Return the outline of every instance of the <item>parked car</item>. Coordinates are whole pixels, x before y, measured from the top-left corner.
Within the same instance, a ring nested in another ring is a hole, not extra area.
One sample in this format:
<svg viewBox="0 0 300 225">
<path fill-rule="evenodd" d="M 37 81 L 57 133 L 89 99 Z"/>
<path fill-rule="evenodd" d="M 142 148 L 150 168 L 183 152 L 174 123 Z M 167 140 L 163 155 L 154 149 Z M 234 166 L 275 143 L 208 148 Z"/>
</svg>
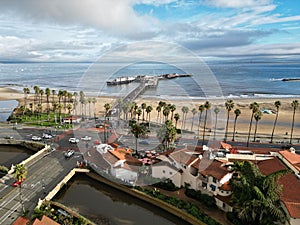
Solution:
<svg viewBox="0 0 300 225">
<path fill-rule="evenodd" d="M 11 186 L 16 187 L 20 185 L 23 181 L 24 180 L 19 180 L 21 181 L 17 181 L 11 184 Z"/>
<path fill-rule="evenodd" d="M 41 141 L 42 138 L 38 136 L 32 136 L 32 138 L 30 138 L 34 141 Z"/>
<path fill-rule="evenodd" d="M 12 136 L 6 136 L 3 138 L 8 139 L 14 139 L 14 137 Z"/>
<path fill-rule="evenodd" d="M 74 138 L 69 138 L 69 142 L 72 143 L 78 143 L 79 141 L 79 139 L 77 138 L 72 137 Z"/>
<path fill-rule="evenodd" d="M 66 158 L 69 158 L 73 156 L 75 152 L 75 151 L 71 149 L 66 152 L 64 153 L 66 154 L 64 154 Z"/>
<path fill-rule="evenodd" d="M 91 139 L 91 137 L 87 136 L 85 136 L 81 138 L 81 140 L 88 141 L 92 140 Z"/>
<path fill-rule="evenodd" d="M 52 137 L 52 135 L 44 133 L 43 133 L 42 137 L 46 139 L 51 139 Z"/>
</svg>

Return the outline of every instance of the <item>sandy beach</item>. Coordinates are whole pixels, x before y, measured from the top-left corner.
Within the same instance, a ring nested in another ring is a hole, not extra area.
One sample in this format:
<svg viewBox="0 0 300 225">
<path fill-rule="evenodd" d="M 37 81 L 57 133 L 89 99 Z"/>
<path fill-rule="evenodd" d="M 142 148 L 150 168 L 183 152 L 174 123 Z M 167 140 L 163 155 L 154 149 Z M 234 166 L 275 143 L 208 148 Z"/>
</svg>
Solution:
<svg viewBox="0 0 300 225">
<path fill-rule="evenodd" d="M 249 107 L 251 103 L 256 102 L 260 105 L 260 109 L 275 110 L 274 102 L 278 100 L 282 102 L 279 111 L 277 124 L 274 136 L 274 141 L 283 141 L 287 142 L 289 140 L 291 128 L 293 111 L 291 104 L 294 99 L 286 98 L 278 99 L 249 98 L 251 99 L 233 99 L 235 106 L 230 113 L 230 118 L 228 130 L 229 132 L 228 139 L 231 140 L 235 115 L 234 110 L 238 107 L 241 111 L 241 115 L 237 118 L 236 139 L 246 141 L 246 137 L 248 133 L 251 114 Z M 185 125 L 185 130 L 190 130 L 193 122 L 193 128 L 194 136 L 198 136 L 198 123 L 199 115 L 198 113 L 194 115 L 194 123 L 193 120 L 193 115 L 191 111 L 194 108 L 198 109 L 199 105 L 204 104 L 205 100 L 197 100 L 193 99 L 187 100 L 175 100 L 169 101 L 164 99 L 152 98 L 139 98 L 134 101 L 139 105 L 145 103 L 153 107 L 150 118 L 152 122 L 157 122 L 157 112 L 155 109 L 159 102 L 160 101 L 165 101 L 168 103 L 176 105 L 176 112 L 180 114 L 180 119 L 178 122 L 178 128 L 182 128 L 182 113 L 181 109 L 184 105 L 189 108 Z M 227 112 L 224 106 L 225 100 L 217 99 L 208 100 L 211 104 L 211 108 L 207 114 L 207 129 L 212 131 L 206 133 L 213 135 L 215 126 L 215 117 L 214 108 L 217 107 L 221 110 L 218 115 L 217 126 L 217 138 L 221 139 L 224 135 L 227 117 Z M 263 141 L 268 141 L 271 134 L 276 114 L 271 114 L 263 113 L 262 117 L 258 124 L 257 133 L 257 139 Z M 10 88 L 2 87 L 0 90 L 0 100 L 18 100 L 20 104 L 24 104 L 24 94 Z M 95 112 L 96 116 L 100 116 L 104 114 L 104 104 L 108 103 L 112 105 L 117 100 L 112 97 L 95 97 L 97 101 L 94 108 L 92 103 L 91 107 L 92 116 Z M 300 139 L 300 107 L 296 110 L 295 121 L 295 125 L 293 135 L 294 139 Z M 205 111 L 202 116 L 202 122 L 200 132 L 200 136 L 202 136 L 202 130 Z M 28 104 L 33 98 L 33 94 L 28 95 Z M 255 120 L 253 120 L 252 133 L 254 132 L 255 124 Z M 76 110 L 80 113 L 80 107 L 78 106 Z M 87 106 L 87 112 L 89 107 Z"/>
</svg>

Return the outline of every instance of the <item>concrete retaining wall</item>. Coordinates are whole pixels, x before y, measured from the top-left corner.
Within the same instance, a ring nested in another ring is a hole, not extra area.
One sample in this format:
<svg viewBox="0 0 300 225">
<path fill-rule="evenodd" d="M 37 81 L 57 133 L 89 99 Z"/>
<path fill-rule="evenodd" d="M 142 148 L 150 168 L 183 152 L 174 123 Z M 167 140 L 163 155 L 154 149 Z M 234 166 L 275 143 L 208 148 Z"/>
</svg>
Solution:
<svg viewBox="0 0 300 225">
<path fill-rule="evenodd" d="M 74 168 L 60 181 L 52 191 L 48 193 L 44 200 L 49 201 L 54 197 L 65 184 L 74 176 L 76 172 L 80 172 L 89 173 L 89 171 L 88 169 L 84 169 Z M 36 207 L 40 207 L 40 202 L 39 205 Z M 42 204 L 42 201 L 41 202 Z"/>
<path fill-rule="evenodd" d="M 33 160 L 35 160 L 43 156 L 43 154 L 49 150 L 50 148 L 50 146 L 39 142 L 28 141 L 9 139 L 0 139 L 0 145 L 17 145 L 25 147 L 31 150 L 37 152 L 28 158 L 22 161 L 20 164 L 26 165 Z M 8 174 L 12 174 L 14 172 L 14 168 L 11 168 L 8 172 Z"/>
</svg>

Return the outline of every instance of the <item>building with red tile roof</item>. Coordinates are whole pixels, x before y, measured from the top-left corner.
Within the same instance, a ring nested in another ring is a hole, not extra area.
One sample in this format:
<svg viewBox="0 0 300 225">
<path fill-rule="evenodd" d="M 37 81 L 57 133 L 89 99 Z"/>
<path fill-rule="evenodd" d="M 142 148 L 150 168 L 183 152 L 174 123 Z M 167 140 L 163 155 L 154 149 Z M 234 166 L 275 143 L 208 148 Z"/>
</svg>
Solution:
<svg viewBox="0 0 300 225">
<path fill-rule="evenodd" d="M 29 219 L 25 217 L 18 217 L 16 221 L 13 221 L 15 222 L 11 225 L 27 225 L 30 220 L 31 219 Z"/>
<path fill-rule="evenodd" d="M 35 220 L 32 225 L 61 225 L 50 218 L 44 215 L 43 215 L 41 219 L 42 220 L 36 219 Z"/>
</svg>

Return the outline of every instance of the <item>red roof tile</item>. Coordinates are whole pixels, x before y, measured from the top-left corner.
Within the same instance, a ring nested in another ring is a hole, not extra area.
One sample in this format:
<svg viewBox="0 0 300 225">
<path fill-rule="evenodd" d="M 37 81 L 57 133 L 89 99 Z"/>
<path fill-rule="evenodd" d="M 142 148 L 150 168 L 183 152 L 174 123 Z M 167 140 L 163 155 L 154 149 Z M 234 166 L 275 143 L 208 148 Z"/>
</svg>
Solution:
<svg viewBox="0 0 300 225">
<path fill-rule="evenodd" d="M 280 154 L 290 163 L 299 169 L 300 159 L 300 155 L 299 155 L 295 153 L 290 152 L 290 151 L 285 150 L 283 151 L 279 151 L 279 155 Z"/>
<path fill-rule="evenodd" d="M 23 217 L 19 217 L 12 225 L 26 225 L 30 220 L 27 218 Z"/>
<path fill-rule="evenodd" d="M 300 218 L 300 203 L 288 202 L 284 202 L 284 203 L 286 207 L 289 212 L 290 216 L 293 218 Z"/>
<path fill-rule="evenodd" d="M 205 170 L 199 172 L 203 175 L 206 176 L 211 176 L 219 180 L 221 180 L 228 172 L 226 168 L 222 166 L 222 163 L 215 160 L 214 159 L 211 163 Z"/>
<path fill-rule="evenodd" d="M 262 174 L 267 175 L 278 171 L 287 169 L 287 168 L 278 158 L 275 158 L 271 159 L 259 161 L 256 161 L 256 163 L 260 170 Z"/>
<path fill-rule="evenodd" d="M 219 188 L 222 190 L 227 191 L 231 191 L 232 189 L 229 183 L 230 182 L 226 182 Z"/>
</svg>

